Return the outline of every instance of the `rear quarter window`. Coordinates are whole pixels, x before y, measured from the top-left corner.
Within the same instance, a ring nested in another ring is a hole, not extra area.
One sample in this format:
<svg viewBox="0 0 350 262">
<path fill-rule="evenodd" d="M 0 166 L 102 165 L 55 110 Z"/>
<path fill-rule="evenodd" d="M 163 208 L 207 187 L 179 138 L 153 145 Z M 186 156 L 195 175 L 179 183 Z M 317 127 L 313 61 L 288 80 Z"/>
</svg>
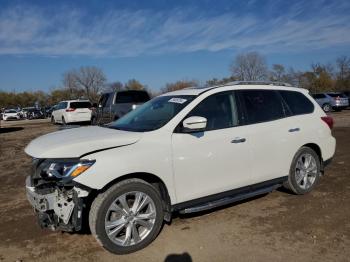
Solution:
<svg viewBox="0 0 350 262">
<path fill-rule="evenodd" d="M 282 97 L 286 103 L 292 115 L 299 115 L 312 113 L 314 110 L 314 106 L 312 102 L 303 94 L 299 92 L 293 91 L 279 91 Z"/>
</svg>

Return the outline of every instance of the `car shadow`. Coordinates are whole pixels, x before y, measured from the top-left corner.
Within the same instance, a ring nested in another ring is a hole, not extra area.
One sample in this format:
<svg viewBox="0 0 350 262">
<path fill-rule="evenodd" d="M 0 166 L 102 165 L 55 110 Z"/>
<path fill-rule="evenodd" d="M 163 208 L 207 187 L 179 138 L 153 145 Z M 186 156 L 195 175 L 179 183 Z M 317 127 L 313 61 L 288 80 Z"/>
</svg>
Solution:
<svg viewBox="0 0 350 262">
<path fill-rule="evenodd" d="M 0 133 L 7 133 L 19 131 L 25 129 L 22 127 L 2 127 L 4 128 L 0 128 Z"/>
<path fill-rule="evenodd" d="M 193 261 L 190 255 L 186 252 L 182 254 L 170 254 L 165 258 L 164 262 L 191 262 Z"/>
</svg>

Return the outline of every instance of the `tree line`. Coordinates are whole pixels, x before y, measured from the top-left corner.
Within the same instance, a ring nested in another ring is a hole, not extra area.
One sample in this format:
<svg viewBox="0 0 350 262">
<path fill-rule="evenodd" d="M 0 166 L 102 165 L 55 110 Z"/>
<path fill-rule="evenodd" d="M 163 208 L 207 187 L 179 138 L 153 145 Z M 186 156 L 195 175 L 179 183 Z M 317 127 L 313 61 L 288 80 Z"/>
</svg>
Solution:
<svg viewBox="0 0 350 262">
<path fill-rule="evenodd" d="M 308 89 L 312 93 L 328 91 L 344 91 L 350 89 L 350 58 L 346 56 L 340 56 L 332 63 L 323 64 L 319 63 L 311 64 L 309 70 L 303 71 L 293 69 L 292 67 L 288 68 L 281 64 L 273 64 L 269 69 L 265 57 L 257 52 L 249 52 L 236 55 L 230 66 L 231 75 L 225 78 L 216 78 L 210 79 L 202 83 L 196 80 L 182 80 L 172 83 L 168 83 L 158 91 L 151 89 L 146 85 L 135 79 L 131 79 L 124 83 L 118 81 L 110 83 L 107 82 L 107 78 L 101 69 L 93 66 L 87 66 L 70 70 L 64 73 L 62 79 L 62 86 L 51 90 L 50 92 L 37 91 L 33 92 L 8 92 L 0 91 L 0 108 L 7 107 L 19 107 L 32 106 L 36 103 L 42 106 L 57 104 L 59 101 L 79 98 L 88 99 L 93 102 L 97 102 L 101 93 L 109 91 L 132 90 L 147 90 L 152 96 L 193 86 L 209 86 L 220 85 L 235 81 L 273 81 L 286 82 L 298 87 Z"/>
</svg>

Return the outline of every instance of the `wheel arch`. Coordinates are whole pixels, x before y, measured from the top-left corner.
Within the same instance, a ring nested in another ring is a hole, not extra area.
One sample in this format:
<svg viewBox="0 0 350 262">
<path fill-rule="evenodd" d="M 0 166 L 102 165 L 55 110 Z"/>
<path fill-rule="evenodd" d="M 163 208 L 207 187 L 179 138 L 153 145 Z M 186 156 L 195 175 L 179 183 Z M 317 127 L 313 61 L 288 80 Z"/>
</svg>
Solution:
<svg viewBox="0 0 350 262">
<path fill-rule="evenodd" d="M 322 152 L 320 147 L 317 144 L 313 143 L 310 143 L 303 145 L 303 147 L 307 147 L 312 149 L 318 156 L 320 160 L 321 168 L 322 173 L 324 168 L 323 161 Z"/>
<path fill-rule="evenodd" d="M 155 175 L 150 173 L 142 172 L 137 172 L 135 173 L 130 173 L 119 177 L 111 181 L 98 191 L 101 192 L 105 191 L 113 185 L 117 183 L 128 179 L 132 179 L 136 178 L 144 181 L 151 184 L 153 186 L 159 191 L 163 204 L 165 215 L 164 219 L 169 222 L 171 219 L 171 199 L 166 185 L 162 179 Z"/>
</svg>

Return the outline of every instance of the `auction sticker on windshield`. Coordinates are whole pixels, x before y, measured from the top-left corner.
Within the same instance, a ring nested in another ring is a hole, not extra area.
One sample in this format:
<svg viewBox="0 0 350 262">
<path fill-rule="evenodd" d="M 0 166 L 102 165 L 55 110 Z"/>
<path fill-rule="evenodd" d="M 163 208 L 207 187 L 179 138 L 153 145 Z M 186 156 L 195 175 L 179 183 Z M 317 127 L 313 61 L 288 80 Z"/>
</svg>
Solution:
<svg viewBox="0 0 350 262">
<path fill-rule="evenodd" d="M 179 98 L 172 98 L 167 102 L 176 103 L 183 104 L 184 103 L 188 100 L 187 99 Z"/>
</svg>

